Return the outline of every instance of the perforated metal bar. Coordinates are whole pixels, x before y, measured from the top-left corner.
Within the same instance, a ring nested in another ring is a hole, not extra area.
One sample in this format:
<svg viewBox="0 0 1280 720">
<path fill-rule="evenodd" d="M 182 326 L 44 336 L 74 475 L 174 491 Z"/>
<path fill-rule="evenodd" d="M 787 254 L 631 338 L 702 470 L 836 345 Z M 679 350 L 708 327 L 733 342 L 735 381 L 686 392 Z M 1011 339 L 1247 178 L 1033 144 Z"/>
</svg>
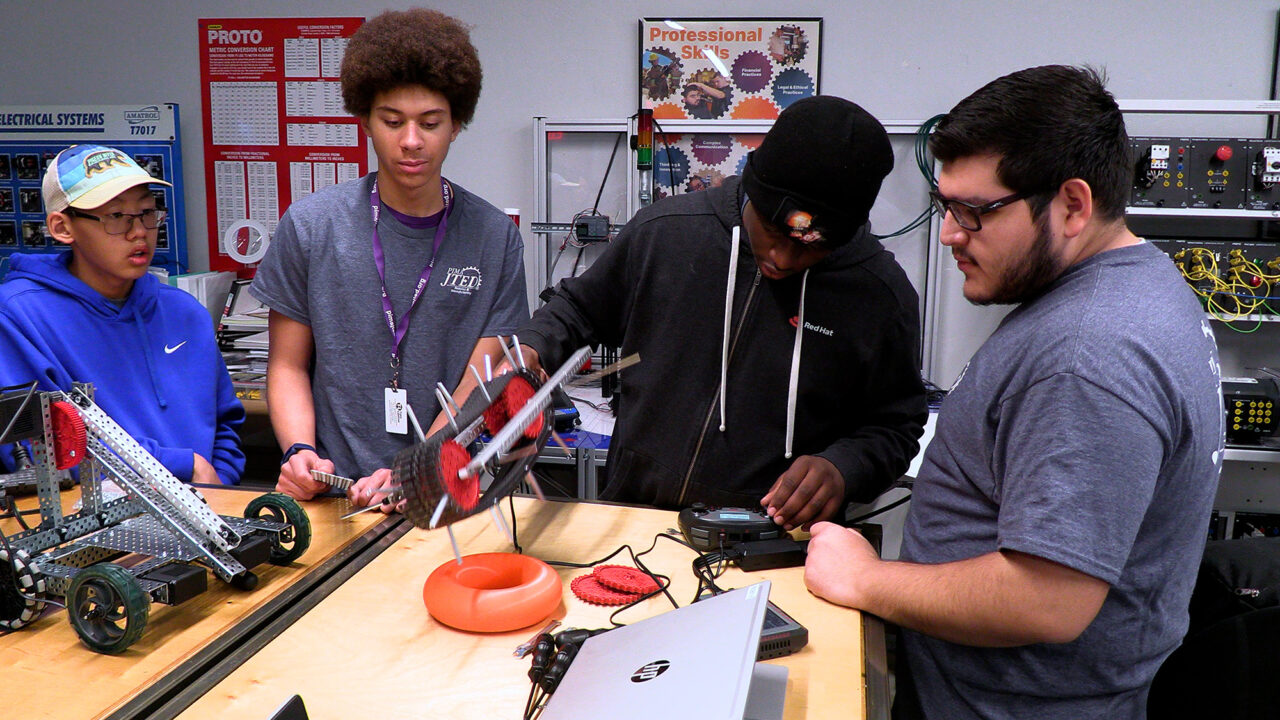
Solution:
<svg viewBox="0 0 1280 720">
<path fill-rule="evenodd" d="M 112 474 L 126 486 L 142 496 L 152 498 L 159 502 L 149 503 L 157 517 L 171 523 L 175 531 L 196 536 L 191 538 L 199 547 L 204 543 L 196 538 L 202 537 L 224 552 L 238 545 L 240 538 L 220 517 L 148 453 L 80 390 L 76 389 L 71 392 L 71 398 L 79 408 L 86 427 L 95 439 L 115 453 L 91 453 L 99 462 L 113 470 Z"/>
<path fill-rule="evenodd" d="M 123 486 L 131 489 L 152 516 L 167 527 L 166 533 L 176 533 L 200 551 L 220 578 L 228 580 L 246 569 L 222 548 L 210 544 L 203 539 L 210 533 L 192 522 L 180 512 L 181 508 L 169 504 L 167 496 L 160 493 L 156 488 L 145 483 L 131 469 L 115 456 L 96 437 L 88 442 L 89 454 L 97 459 L 113 478 Z M 228 537 L 235 537 L 238 545 L 240 536 L 226 524 L 225 519 L 209 511 L 220 526 L 225 527 Z"/>
<path fill-rule="evenodd" d="M 550 403 L 552 393 L 584 364 L 591 351 L 589 347 L 581 347 L 542 386 L 526 404 L 506 424 L 481 451 L 476 454 L 464 469 L 466 473 L 473 474 L 478 473 L 491 458 L 510 449 L 535 416 L 543 412 Z"/>
</svg>

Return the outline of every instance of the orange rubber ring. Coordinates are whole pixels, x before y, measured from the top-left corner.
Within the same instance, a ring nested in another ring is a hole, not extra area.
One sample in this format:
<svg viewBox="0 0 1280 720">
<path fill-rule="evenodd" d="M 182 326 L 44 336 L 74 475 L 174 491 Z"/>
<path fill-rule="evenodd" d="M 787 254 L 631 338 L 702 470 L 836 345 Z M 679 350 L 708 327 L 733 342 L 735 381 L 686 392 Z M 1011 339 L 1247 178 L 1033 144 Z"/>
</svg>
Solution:
<svg viewBox="0 0 1280 720">
<path fill-rule="evenodd" d="M 531 626 L 543 620 L 553 613 L 560 604 L 563 588 L 559 575 L 546 563 L 530 556 L 511 553 L 484 553 L 463 556 L 461 566 L 452 558 L 433 571 L 424 584 L 423 599 L 429 614 L 439 622 L 461 630 L 477 632 L 506 632 Z"/>
</svg>

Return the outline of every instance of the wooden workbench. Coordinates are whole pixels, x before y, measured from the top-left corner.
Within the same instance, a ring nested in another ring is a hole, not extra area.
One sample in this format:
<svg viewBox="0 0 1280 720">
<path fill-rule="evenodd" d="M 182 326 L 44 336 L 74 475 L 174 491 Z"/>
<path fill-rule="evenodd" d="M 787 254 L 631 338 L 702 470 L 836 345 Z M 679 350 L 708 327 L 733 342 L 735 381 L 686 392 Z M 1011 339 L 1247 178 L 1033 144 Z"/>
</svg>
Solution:
<svg viewBox="0 0 1280 720">
<path fill-rule="evenodd" d="M 512 651 L 541 625 L 499 635 L 467 633 L 439 624 L 427 614 L 422 599 L 422 584 L 433 569 L 453 559 L 447 532 L 412 529 L 220 682 L 178 716 L 184 720 L 267 717 L 295 692 L 302 696 L 312 720 L 350 720 L 354 718 L 520 718 L 529 689 L 529 659 L 514 659 Z M 879 621 L 817 599 L 804 588 L 801 567 L 751 574 L 729 570 L 718 583 L 726 589 L 765 579 L 773 580 L 771 600 L 811 630 L 808 646 L 795 655 L 774 661 L 790 667 L 785 714 L 786 719 L 883 717 L 885 696 L 883 630 Z M 517 497 L 518 539 L 527 553 L 545 560 L 595 562 L 624 543 L 641 552 L 650 546 L 656 533 L 676 525 L 675 513 L 602 504 L 546 502 Z M 694 552 L 669 540 L 659 540 L 655 550 L 642 559 L 652 571 L 671 576 L 673 595 L 682 606 L 691 600 L 697 584 L 690 567 Z M 464 554 L 511 550 L 508 542 L 486 513 L 453 526 Z M 571 595 L 567 582 L 586 570 L 558 568 L 566 591 L 554 616 L 570 627 L 606 627 L 611 609 L 587 605 Z M 618 620 L 628 624 L 672 608 L 660 595 L 622 614 Z M 609 562 L 630 563 L 625 553 Z"/>
<path fill-rule="evenodd" d="M 398 521 L 373 512 L 342 521 L 338 518 L 347 509 L 344 501 L 329 499 L 301 504 L 309 515 L 313 533 L 310 547 L 300 559 L 285 567 L 265 564 L 253 569 L 261 581 L 254 591 L 239 591 L 209 573 L 209 590 L 177 607 L 153 604 L 145 632 L 137 643 L 118 656 L 101 655 L 82 645 L 62 609 L 51 609 L 30 625 L 0 637 L 0 686 L 5 694 L 6 717 L 59 720 L 107 717 L 124 718 L 151 714 L 151 704 L 163 701 L 166 694 L 207 673 L 209 665 L 227 652 L 244 644 L 257 628 L 274 615 L 294 607 L 310 585 L 317 583 L 352 555 L 391 530 Z M 262 492 L 225 488 L 201 488 L 213 509 L 221 514 L 242 516 L 245 504 Z M 63 494 L 66 507 L 80 495 L 77 488 Z M 20 508 L 36 507 L 34 496 L 19 500 Z M 11 533 L 18 529 L 13 520 L 6 520 L 0 527 Z"/>
</svg>

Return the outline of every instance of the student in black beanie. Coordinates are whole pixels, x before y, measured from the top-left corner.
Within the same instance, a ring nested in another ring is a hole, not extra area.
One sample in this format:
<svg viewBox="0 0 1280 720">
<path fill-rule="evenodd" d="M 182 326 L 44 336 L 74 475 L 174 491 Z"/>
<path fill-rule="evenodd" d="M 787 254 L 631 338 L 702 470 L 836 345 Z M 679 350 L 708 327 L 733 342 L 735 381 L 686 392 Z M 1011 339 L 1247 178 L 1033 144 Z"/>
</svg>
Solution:
<svg viewBox="0 0 1280 720">
<path fill-rule="evenodd" d="M 562 282 L 551 300 L 519 332 L 527 360 L 554 369 L 578 346 L 603 343 L 642 360 L 624 374 L 603 499 L 677 509 L 697 502 L 726 507 L 761 507 L 786 529 L 840 517 L 848 502 L 869 502 L 907 469 L 927 415 L 918 357 L 920 336 L 917 295 L 891 253 L 869 234 L 868 213 L 894 160 L 883 125 L 859 106 L 837 97 L 801 99 L 787 108 L 749 158 L 743 174 L 707 191 L 668 198 L 640 211 L 585 274 Z"/>
</svg>

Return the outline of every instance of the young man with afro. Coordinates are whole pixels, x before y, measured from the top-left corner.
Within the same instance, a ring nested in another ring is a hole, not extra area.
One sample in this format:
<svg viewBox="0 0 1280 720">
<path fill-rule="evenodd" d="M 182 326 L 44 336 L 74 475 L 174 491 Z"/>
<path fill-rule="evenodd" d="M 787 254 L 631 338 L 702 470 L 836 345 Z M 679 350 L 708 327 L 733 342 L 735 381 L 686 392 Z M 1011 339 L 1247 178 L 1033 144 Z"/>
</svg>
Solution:
<svg viewBox="0 0 1280 720">
<path fill-rule="evenodd" d="M 461 400 L 476 384 L 466 365 L 484 366 L 484 357 L 502 357 L 499 336 L 512 334 L 528 315 L 523 264 L 523 244 L 517 228 L 500 210 L 441 175 L 451 143 L 473 118 L 481 88 L 482 70 L 467 28 L 454 18 L 426 9 L 385 12 L 363 25 L 351 38 L 340 71 L 345 108 L 360 119 L 377 155 L 378 170 L 356 180 L 330 187 L 293 204 L 282 218 L 250 291 L 271 309 L 267 399 L 274 433 L 284 452 L 277 489 L 303 500 L 329 490 L 309 476 L 312 468 L 361 479 L 349 494 L 358 505 L 382 500 L 373 490 L 387 482 L 392 457 L 415 440 L 406 424 L 388 422 L 389 412 L 404 417 L 406 403 L 424 420 L 435 417 L 431 430 L 445 423 L 433 391 L 442 382 Z"/>
</svg>

